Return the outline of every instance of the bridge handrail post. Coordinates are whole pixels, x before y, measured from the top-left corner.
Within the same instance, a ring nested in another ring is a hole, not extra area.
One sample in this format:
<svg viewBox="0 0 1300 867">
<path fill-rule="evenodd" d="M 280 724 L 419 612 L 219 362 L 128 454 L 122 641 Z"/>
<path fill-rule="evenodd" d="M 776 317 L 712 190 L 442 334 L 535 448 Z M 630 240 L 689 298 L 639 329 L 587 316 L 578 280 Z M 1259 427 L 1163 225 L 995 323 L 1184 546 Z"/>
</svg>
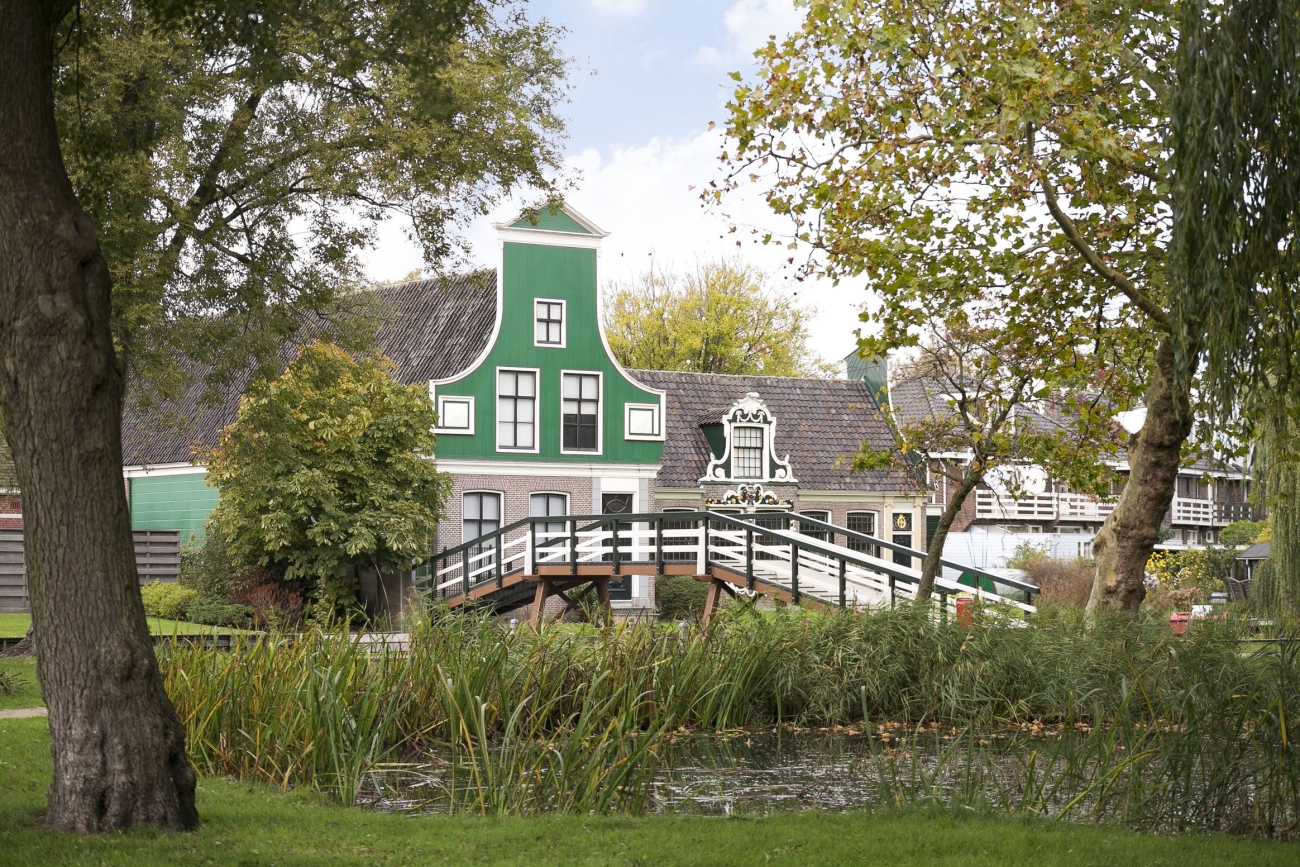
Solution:
<svg viewBox="0 0 1300 867">
<path fill-rule="evenodd" d="M 746 529 L 746 589 L 753 592 L 755 584 L 755 579 L 753 567 L 754 554 L 753 547 L 753 529 Z"/>
<path fill-rule="evenodd" d="M 708 570 L 709 554 L 709 529 L 710 521 L 706 515 L 701 521 L 700 549 L 697 564 L 697 570 L 698 574 L 705 575 L 709 574 Z"/>
<path fill-rule="evenodd" d="M 939 592 L 940 610 L 940 617 L 941 623 L 946 625 L 947 621 L 947 610 L 946 606 L 948 594 L 942 588 Z"/>
<path fill-rule="evenodd" d="M 619 566 L 619 535 L 620 525 L 617 518 L 610 523 L 612 555 L 611 575 L 620 575 Z"/>
<path fill-rule="evenodd" d="M 791 557 L 790 561 L 791 565 L 791 590 L 792 604 L 797 607 L 800 599 L 799 582 L 799 548 L 798 544 L 791 541 L 790 546 Z"/>
<path fill-rule="evenodd" d="M 461 557 L 462 561 L 462 585 L 463 591 L 462 593 L 463 601 L 467 602 L 469 598 L 471 583 L 469 554 L 472 549 L 463 550 Z"/>
<path fill-rule="evenodd" d="M 535 522 L 530 522 L 529 527 L 528 547 L 526 559 L 528 574 L 535 575 L 537 560 L 536 554 L 537 540 L 537 526 Z"/>
<path fill-rule="evenodd" d="M 890 606 L 891 610 L 895 607 L 896 597 L 896 579 L 894 575 L 888 575 L 888 581 L 890 600 Z"/>
<path fill-rule="evenodd" d="M 838 575 L 839 608 L 842 610 L 846 608 L 846 560 L 842 558 L 839 558 Z"/>
<path fill-rule="evenodd" d="M 664 563 L 663 540 L 663 528 L 664 520 L 661 516 L 655 519 L 656 535 L 656 552 L 655 556 L 656 570 L 658 574 L 663 574 Z"/>
<path fill-rule="evenodd" d="M 504 576 L 503 565 L 504 541 L 504 535 L 503 531 L 498 530 L 495 539 L 496 544 L 494 560 L 495 560 L 495 569 L 496 581 L 498 589 L 502 589 Z"/>
<path fill-rule="evenodd" d="M 571 575 L 576 576 L 578 571 L 577 562 L 577 522 L 576 518 L 570 518 L 568 522 L 570 530 L 569 535 L 569 553 L 570 559 Z"/>
</svg>

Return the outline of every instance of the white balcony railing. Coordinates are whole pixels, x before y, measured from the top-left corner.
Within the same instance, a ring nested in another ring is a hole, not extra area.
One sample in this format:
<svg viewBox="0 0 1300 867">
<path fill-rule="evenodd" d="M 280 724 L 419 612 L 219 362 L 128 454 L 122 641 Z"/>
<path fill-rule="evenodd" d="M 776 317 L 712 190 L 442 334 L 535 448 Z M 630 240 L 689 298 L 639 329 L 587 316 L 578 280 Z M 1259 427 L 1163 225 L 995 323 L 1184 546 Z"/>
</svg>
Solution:
<svg viewBox="0 0 1300 867">
<path fill-rule="evenodd" d="M 1046 493 L 1014 499 L 1008 495 L 999 495 L 989 490 L 977 490 L 975 494 L 976 504 L 976 515 L 977 519 L 1009 520 L 1104 519 L 1115 507 L 1114 501 L 1102 501 L 1086 495 L 1074 493 Z"/>
</svg>

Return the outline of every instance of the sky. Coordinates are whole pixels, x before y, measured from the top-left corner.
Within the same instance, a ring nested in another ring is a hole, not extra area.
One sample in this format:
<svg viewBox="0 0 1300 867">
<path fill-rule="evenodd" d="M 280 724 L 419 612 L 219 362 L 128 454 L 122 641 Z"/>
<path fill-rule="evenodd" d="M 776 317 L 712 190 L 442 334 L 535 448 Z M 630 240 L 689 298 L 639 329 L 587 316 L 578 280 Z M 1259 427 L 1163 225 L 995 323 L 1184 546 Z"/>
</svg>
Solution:
<svg viewBox="0 0 1300 867">
<path fill-rule="evenodd" d="M 828 361 L 838 359 L 853 349 L 858 308 L 868 297 L 860 286 L 831 286 L 828 281 L 796 282 L 786 261 L 789 251 L 747 242 L 740 251 L 728 230 L 732 222 L 784 229 L 753 191 L 726 203 L 727 216 L 703 209 L 698 190 L 721 176 L 725 104 L 734 86 L 728 72 L 750 73 L 755 67 L 751 53 L 771 35 L 783 36 L 797 27 L 802 17 L 790 0 L 531 0 L 530 16 L 546 18 L 568 31 L 561 49 L 574 60 L 569 104 L 562 108 L 569 124 L 564 149 L 567 170 L 577 182 L 567 201 L 610 235 L 602 245 L 601 283 L 629 279 L 650 267 L 686 270 L 699 260 L 734 254 L 769 271 L 777 290 L 817 312 L 810 325 L 811 346 Z M 374 281 L 396 280 L 422 266 L 420 251 L 396 221 L 382 229 L 379 246 L 364 259 L 367 275 Z M 513 217 L 520 204 L 513 200 L 467 230 L 473 264 L 496 267 L 499 248 L 493 223 Z"/>
</svg>

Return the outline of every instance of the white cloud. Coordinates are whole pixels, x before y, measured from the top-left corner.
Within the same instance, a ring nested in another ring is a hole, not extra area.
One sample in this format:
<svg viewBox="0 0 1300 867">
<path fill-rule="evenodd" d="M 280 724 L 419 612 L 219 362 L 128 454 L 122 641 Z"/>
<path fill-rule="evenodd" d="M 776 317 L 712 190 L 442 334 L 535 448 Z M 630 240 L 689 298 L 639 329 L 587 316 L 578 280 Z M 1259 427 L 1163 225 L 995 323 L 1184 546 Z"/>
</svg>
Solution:
<svg viewBox="0 0 1300 867">
<path fill-rule="evenodd" d="M 795 8 L 792 0 L 738 0 L 724 12 L 724 22 L 727 34 L 727 44 L 721 49 L 706 45 L 699 48 L 691 59 L 691 64 L 714 68 L 734 69 L 749 63 L 755 50 L 764 45 L 772 37 L 779 39 L 799 28 L 803 22 L 804 11 Z"/>
<path fill-rule="evenodd" d="M 630 17 L 640 14 L 646 8 L 646 0 L 590 0 L 590 4 L 596 11 L 608 14 Z"/>
</svg>

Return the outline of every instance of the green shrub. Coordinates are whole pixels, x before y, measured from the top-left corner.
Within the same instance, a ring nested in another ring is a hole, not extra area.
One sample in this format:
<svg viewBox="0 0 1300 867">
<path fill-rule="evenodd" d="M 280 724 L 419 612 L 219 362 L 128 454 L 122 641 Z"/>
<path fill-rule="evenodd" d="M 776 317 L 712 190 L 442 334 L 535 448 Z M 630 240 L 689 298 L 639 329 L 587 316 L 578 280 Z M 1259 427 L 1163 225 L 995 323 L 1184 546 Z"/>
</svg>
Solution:
<svg viewBox="0 0 1300 867">
<path fill-rule="evenodd" d="M 8 669 L 0 668 L 0 696 L 7 697 L 17 695 L 25 682 L 15 671 Z"/>
<path fill-rule="evenodd" d="M 694 620 L 702 617 L 709 586 L 689 576 L 663 576 L 655 579 L 655 599 L 658 616 L 664 620 Z"/>
<path fill-rule="evenodd" d="M 265 570 L 241 568 L 233 562 L 226 543 L 213 527 L 209 527 L 203 541 L 188 544 L 182 547 L 180 558 L 180 580 L 182 584 L 195 590 L 199 595 L 227 602 L 233 601 L 249 589 L 266 581 Z"/>
<path fill-rule="evenodd" d="M 184 619 L 187 608 L 198 595 L 196 591 L 177 583 L 168 583 L 154 582 L 141 587 L 145 611 L 148 616 L 177 620 Z"/>
<path fill-rule="evenodd" d="M 190 602 L 187 612 L 188 619 L 192 622 L 204 625 L 243 628 L 248 626 L 252 616 L 253 610 L 250 606 L 226 603 L 223 599 L 210 596 L 198 596 Z"/>
<path fill-rule="evenodd" d="M 1221 545 L 1227 548 L 1233 548 L 1245 546 L 1254 543 L 1264 531 L 1267 524 L 1263 521 L 1234 521 L 1220 531 L 1219 541 Z"/>
</svg>

